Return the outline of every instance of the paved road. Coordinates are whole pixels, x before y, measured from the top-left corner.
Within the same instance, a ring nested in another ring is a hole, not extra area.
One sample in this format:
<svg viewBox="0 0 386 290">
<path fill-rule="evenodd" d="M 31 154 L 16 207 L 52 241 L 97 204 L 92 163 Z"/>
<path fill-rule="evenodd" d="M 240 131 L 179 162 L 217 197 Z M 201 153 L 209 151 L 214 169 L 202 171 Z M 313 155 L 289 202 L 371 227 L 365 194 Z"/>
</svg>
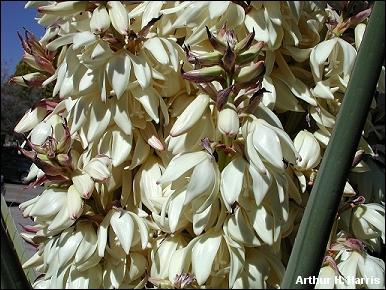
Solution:
<svg viewBox="0 0 386 290">
<path fill-rule="evenodd" d="M 25 185 L 5 183 L 5 187 L 6 191 L 4 196 L 13 218 L 17 228 L 19 232 L 23 231 L 21 225 L 32 225 L 33 221 L 29 218 L 23 218 L 22 213 L 18 208 L 19 204 L 36 196 L 42 192 L 44 188 L 40 187 L 30 189 L 26 189 Z M 35 253 L 36 249 L 31 245 L 23 241 L 23 243 L 27 251 L 27 257 L 31 257 Z"/>
<path fill-rule="evenodd" d="M 38 187 L 30 189 L 27 189 L 25 185 L 17 184 L 6 183 L 5 185 L 6 191 L 5 195 L 5 199 L 8 203 L 10 202 L 17 203 L 19 204 L 36 196 L 41 193 L 43 189 L 42 187 Z"/>
</svg>

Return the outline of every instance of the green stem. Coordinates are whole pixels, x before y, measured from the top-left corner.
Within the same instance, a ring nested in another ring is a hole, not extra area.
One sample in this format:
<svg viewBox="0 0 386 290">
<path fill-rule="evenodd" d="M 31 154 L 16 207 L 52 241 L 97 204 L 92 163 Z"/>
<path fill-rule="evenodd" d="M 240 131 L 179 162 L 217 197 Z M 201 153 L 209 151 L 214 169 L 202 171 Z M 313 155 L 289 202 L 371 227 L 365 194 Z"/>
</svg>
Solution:
<svg viewBox="0 0 386 290">
<path fill-rule="evenodd" d="M 220 172 L 223 170 L 226 165 L 226 159 L 227 157 L 223 150 L 219 150 L 217 151 L 218 155 L 218 164 Z"/>
</svg>

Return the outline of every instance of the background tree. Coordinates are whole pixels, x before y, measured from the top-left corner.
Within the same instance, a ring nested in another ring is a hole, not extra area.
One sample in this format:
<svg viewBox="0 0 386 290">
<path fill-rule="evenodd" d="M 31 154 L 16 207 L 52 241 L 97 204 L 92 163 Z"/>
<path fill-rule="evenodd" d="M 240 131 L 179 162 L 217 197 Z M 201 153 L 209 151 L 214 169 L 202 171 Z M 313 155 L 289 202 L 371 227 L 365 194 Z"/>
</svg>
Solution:
<svg viewBox="0 0 386 290">
<path fill-rule="evenodd" d="M 6 135 L 12 136 L 17 139 L 19 138 L 14 134 L 13 130 L 17 123 L 23 116 L 26 111 L 33 106 L 33 104 L 42 99 L 51 97 L 52 95 L 53 86 L 49 85 L 45 88 L 33 88 L 20 86 L 13 83 L 9 83 L 9 80 L 14 76 L 19 76 L 38 71 L 21 61 L 20 61 L 17 66 L 14 74 L 10 74 L 9 69 L 6 64 L 2 64 L 1 73 L 1 139 L 3 144 Z"/>
</svg>

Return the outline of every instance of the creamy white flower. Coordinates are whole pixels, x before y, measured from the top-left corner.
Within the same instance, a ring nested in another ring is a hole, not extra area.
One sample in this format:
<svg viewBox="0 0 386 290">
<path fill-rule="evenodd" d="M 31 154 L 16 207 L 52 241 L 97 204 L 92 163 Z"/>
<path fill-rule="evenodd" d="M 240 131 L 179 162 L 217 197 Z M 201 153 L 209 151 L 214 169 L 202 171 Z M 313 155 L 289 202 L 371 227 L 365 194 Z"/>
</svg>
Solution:
<svg viewBox="0 0 386 290">
<path fill-rule="evenodd" d="M 112 25 L 120 34 L 127 35 L 129 31 L 129 23 L 128 12 L 126 11 L 126 7 L 119 1 L 108 1 L 107 3 L 107 7 Z"/>
<path fill-rule="evenodd" d="M 264 160 L 276 168 L 283 169 L 284 167 L 283 158 L 294 164 L 299 156 L 292 142 L 289 137 L 284 131 L 269 124 L 263 119 L 252 118 L 252 122 L 246 122 L 243 127 L 243 135 L 247 142 L 249 159 L 252 159 L 251 153 L 255 159 L 252 161 L 260 171 L 264 172 L 261 160 L 258 157 L 253 151 L 255 150 Z"/>
<path fill-rule="evenodd" d="M 32 110 L 28 110 L 21 120 L 19 121 L 14 130 L 15 132 L 20 133 L 28 132 L 29 131 L 39 124 L 44 118 L 47 113 L 46 109 L 45 109 L 41 107 L 37 107 Z"/>
<path fill-rule="evenodd" d="M 311 52 L 310 57 L 311 70 L 315 81 L 319 81 L 327 77 L 327 78 L 334 75 L 341 75 L 341 77 L 347 81 L 352 69 L 356 55 L 357 54 L 355 48 L 350 44 L 342 39 L 338 38 L 334 38 L 322 42 L 313 48 Z M 323 71 L 327 71 L 324 74 Z"/>
<path fill-rule="evenodd" d="M 383 206 L 373 203 L 368 204 L 362 204 L 354 207 L 354 208 L 344 211 L 341 215 L 342 222 L 347 229 L 351 229 L 352 233 L 359 239 L 364 240 L 364 241 L 376 238 L 381 238 L 384 243 L 385 241 L 385 210 Z"/>
<path fill-rule="evenodd" d="M 298 160 L 296 165 L 298 169 L 303 170 L 307 170 L 311 169 L 315 167 L 319 164 L 321 157 L 320 147 L 318 142 L 312 133 L 311 133 L 306 130 L 301 130 L 296 136 L 294 140 L 294 145 L 299 154 L 302 159 Z"/>
<path fill-rule="evenodd" d="M 167 279 L 169 276 L 169 269 L 173 254 L 178 250 L 187 245 L 182 235 L 176 235 L 175 236 L 165 237 L 160 237 L 154 241 L 155 244 L 152 250 L 150 255 L 152 263 L 151 262 L 150 276 L 153 278 Z"/>
<path fill-rule="evenodd" d="M 246 257 L 245 262 L 243 269 L 238 276 L 233 287 L 235 289 L 244 289 L 246 288 L 263 289 L 268 287 L 268 282 L 271 287 L 275 287 L 279 286 L 281 282 L 284 275 L 284 267 L 281 261 L 278 256 L 273 253 L 271 249 L 264 247 L 259 248 L 246 248 L 245 257 Z"/>
<path fill-rule="evenodd" d="M 239 130 L 239 118 L 237 114 L 236 108 L 233 104 L 227 103 L 224 107 L 219 113 L 217 123 L 218 128 L 220 132 L 227 136 L 231 137 L 237 135 L 237 134 Z"/>
<path fill-rule="evenodd" d="M 208 95 L 203 94 L 199 94 L 184 111 L 183 111 L 174 124 L 169 134 L 174 137 L 182 134 L 189 130 L 199 120 L 203 114 L 208 105 L 210 99 Z"/>
<path fill-rule="evenodd" d="M 100 225 L 98 231 L 98 255 L 103 258 L 106 250 L 111 253 L 115 252 L 119 257 L 125 254 L 129 254 L 130 248 L 139 244 L 144 250 L 148 242 L 148 231 L 146 225 L 142 219 L 132 212 L 116 209 L 111 209 L 106 216 Z M 108 239 L 113 242 L 107 244 Z M 124 253 L 120 253 L 123 248 Z M 109 227 L 113 231 L 109 231 Z"/>
<path fill-rule="evenodd" d="M 90 20 L 90 27 L 91 31 L 98 34 L 102 33 L 107 30 L 110 26 L 110 17 L 106 8 L 104 5 L 99 5 L 98 7 L 93 10 L 92 16 Z"/>
</svg>

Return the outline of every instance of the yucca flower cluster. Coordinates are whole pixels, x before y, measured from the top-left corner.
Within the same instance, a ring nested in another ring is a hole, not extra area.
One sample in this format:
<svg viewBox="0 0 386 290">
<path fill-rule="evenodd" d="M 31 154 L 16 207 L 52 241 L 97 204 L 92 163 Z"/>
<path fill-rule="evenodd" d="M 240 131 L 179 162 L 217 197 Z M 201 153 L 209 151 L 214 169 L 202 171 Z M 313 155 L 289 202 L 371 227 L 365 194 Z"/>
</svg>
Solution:
<svg viewBox="0 0 386 290">
<path fill-rule="evenodd" d="M 25 52 L 24 61 L 40 71 L 12 79 L 23 85 L 45 86 L 54 83 L 52 98 L 42 100 L 27 112 L 14 130 L 25 135 L 26 140 L 20 149 L 33 163 L 28 178 L 32 185 L 45 185 L 43 194 L 19 205 L 25 217 L 31 217 L 35 222 L 22 237 L 37 247 L 37 253 L 23 265 L 43 273 L 32 286 L 41 288 L 279 288 L 300 220 L 336 119 L 371 9 L 366 2 L 339 1 L 332 6 L 311 1 L 199 1 L 147 1 L 143 2 L 117 1 L 29 1 L 25 7 L 38 9 L 38 23 L 46 27 L 46 33 L 39 41 L 28 31 L 22 41 Z M 357 190 L 348 182 L 320 276 L 353 275 L 384 277 L 384 262 L 372 256 L 379 253 L 385 238 L 383 193 L 374 194 Z M 362 156 L 375 154 L 363 136 L 352 170 L 360 174 L 369 170 Z M 384 287 L 383 277 L 378 285 L 366 285 Z M 294 119 L 295 115 L 302 116 L 301 122 Z"/>
</svg>

